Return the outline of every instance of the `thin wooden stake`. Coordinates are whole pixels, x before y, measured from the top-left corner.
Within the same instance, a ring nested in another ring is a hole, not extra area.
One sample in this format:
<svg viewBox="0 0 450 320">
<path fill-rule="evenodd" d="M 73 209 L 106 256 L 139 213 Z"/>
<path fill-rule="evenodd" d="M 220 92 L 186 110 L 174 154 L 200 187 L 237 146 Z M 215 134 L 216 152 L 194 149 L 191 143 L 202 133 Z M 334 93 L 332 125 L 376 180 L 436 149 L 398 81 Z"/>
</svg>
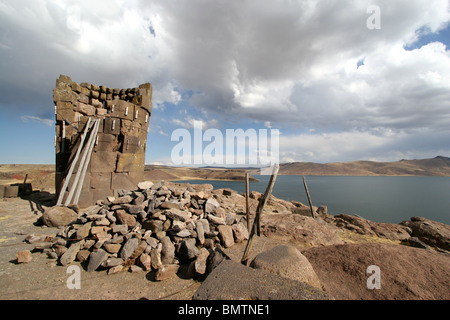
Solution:
<svg viewBox="0 0 450 320">
<path fill-rule="evenodd" d="M 247 226 L 247 230 L 250 230 L 250 220 L 249 203 L 249 174 L 250 173 L 246 172 L 246 206 L 246 210 Z"/>
<path fill-rule="evenodd" d="M 313 210 L 311 198 L 309 193 L 305 178 L 303 175 L 303 182 L 307 196 L 310 208 L 312 218 L 315 218 L 315 215 Z"/>
<path fill-rule="evenodd" d="M 254 235 L 256 234 L 260 237 L 260 217 L 263 210 L 272 192 L 278 173 L 279 169 L 279 164 L 274 164 L 273 172 L 267 187 L 265 193 L 258 206 L 250 235 L 242 258 L 241 263 L 245 265 L 247 264 L 248 256 L 253 240 Z"/>
</svg>

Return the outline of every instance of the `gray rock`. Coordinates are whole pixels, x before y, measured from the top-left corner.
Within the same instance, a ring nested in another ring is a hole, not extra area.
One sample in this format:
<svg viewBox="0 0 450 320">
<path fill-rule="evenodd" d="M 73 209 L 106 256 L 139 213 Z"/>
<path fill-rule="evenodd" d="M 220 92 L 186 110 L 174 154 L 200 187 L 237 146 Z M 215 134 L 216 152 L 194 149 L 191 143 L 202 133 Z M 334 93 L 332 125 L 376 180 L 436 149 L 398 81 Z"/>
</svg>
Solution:
<svg viewBox="0 0 450 320">
<path fill-rule="evenodd" d="M 42 217 L 42 221 L 46 226 L 51 227 L 57 227 L 66 226 L 76 221 L 79 215 L 73 210 L 66 207 L 53 207 L 46 210 L 45 211 Z"/>
<path fill-rule="evenodd" d="M 142 222 L 142 228 L 146 230 L 150 230 L 154 233 L 156 233 L 160 231 L 163 231 L 163 221 L 159 220 L 146 220 Z"/>
<path fill-rule="evenodd" d="M 172 225 L 172 229 L 177 232 L 182 230 L 186 228 L 186 224 L 184 222 L 177 220 L 173 220 Z"/>
<path fill-rule="evenodd" d="M 219 237 L 221 241 L 221 244 L 226 248 L 228 248 L 234 245 L 234 239 L 233 234 L 232 227 L 228 225 L 219 225 L 218 227 Z"/>
<path fill-rule="evenodd" d="M 306 257 L 301 254 L 294 246 L 280 245 L 259 254 L 253 260 L 250 265 L 252 268 L 265 270 L 269 272 L 277 274 L 283 277 L 304 282 L 321 290 L 321 284 L 319 279 L 312 266 L 309 262 Z"/>
<path fill-rule="evenodd" d="M 114 213 L 110 211 L 108 211 L 106 215 L 107 219 L 112 223 L 115 223 L 117 219 L 116 218 L 114 215 Z"/>
<path fill-rule="evenodd" d="M 194 263 L 194 266 L 196 273 L 201 274 L 205 274 L 207 265 L 207 259 L 210 253 L 206 248 L 202 248 L 201 247 L 200 252 L 196 259 Z"/>
<path fill-rule="evenodd" d="M 215 216 L 211 214 L 210 213 L 207 217 L 208 221 L 216 225 L 224 225 L 226 224 L 225 219 L 218 217 Z"/>
<path fill-rule="evenodd" d="M 133 200 L 133 198 L 129 195 L 124 195 L 124 196 L 114 199 L 111 203 L 115 205 L 120 204 L 127 204 L 132 202 Z"/>
<path fill-rule="evenodd" d="M 196 257 L 200 254 L 200 250 L 196 247 L 196 240 L 192 238 L 190 238 L 180 242 L 178 253 L 179 258 L 183 260 L 188 260 L 192 259 Z"/>
<path fill-rule="evenodd" d="M 124 224 L 120 224 L 118 225 L 114 225 L 112 228 L 112 232 L 115 233 L 119 233 L 124 234 L 128 232 L 128 225 Z"/>
<path fill-rule="evenodd" d="M 161 265 L 162 267 L 161 254 L 161 249 L 155 248 L 156 249 L 152 249 L 150 253 L 151 261 L 151 265 L 153 269 L 158 269 Z"/>
<path fill-rule="evenodd" d="M 155 275 L 155 280 L 157 281 L 161 281 L 166 280 L 175 276 L 178 271 L 180 266 L 176 264 L 166 264 L 168 265 L 163 265 L 159 267 Z"/>
<path fill-rule="evenodd" d="M 135 227 L 136 223 L 136 219 L 133 215 L 129 214 L 124 210 L 122 209 L 118 209 L 120 210 L 116 210 L 116 214 L 117 218 L 120 223 L 121 224 L 125 225 L 125 224 L 132 228 Z"/>
<path fill-rule="evenodd" d="M 132 273 L 136 273 L 144 271 L 143 270 L 143 268 L 137 265 L 132 265 L 130 268 L 130 270 Z"/>
<path fill-rule="evenodd" d="M 249 234 L 247 228 L 241 223 L 236 224 L 232 225 L 232 227 L 234 238 L 236 243 L 240 243 L 244 241 L 249 238 Z"/>
<path fill-rule="evenodd" d="M 191 236 L 191 232 L 187 229 L 184 229 L 176 233 L 176 236 L 183 238 L 189 237 Z"/>
<path fill-rule="evenodd" d="M 203 245 L 205 241 L 204 230 L 203 223 L 200 221 L 196 221 L 195 225 L 196 225 L 197 238 L 199 242 L 199 243 Z"/>
<path fill-rule="evenodd" d="M 219 206 L 220 208 L 220 205 L 216 199 L 215 198 L 211 198 L 207 200 L 204 207 L 205 209 L 205 213 L 214 213 Z"/>
<path fill-rule="evenodd" d="M 141 205 L 127 204 L 121 204 L 122 209 L 124 209 L 127 213 L 135 215 L 135 214 L 139 214 L 145 208 Z"/>
<path fill-rule="evenodd" d="M 410 237 L 408 240 L 408 244 L 413 247 L 424 249 L 431 250 L 431 247 L 424 243 L 425 242 L 420 241 L 420 239 L 416 237 Z"/>
<path fill-rule="evenodd" d="M 147 242 L 150 247 L 155 248 L 157 247 L 158 241 L 158 240 L 152 237 L 148 237 L 150 238 L 146 239 Z"/>
<path fill-rule="evenodd" d="M 127 260 L 133 253 L 136 248 L 137 248 L 139 244 L 139 240 L 136 238 L 132 238 L 128 240 L 122 248 L 120 252 L 120 256 L 123 260 Z"/>
<path fill-rule="evenodd" d="M 107 259 L 109 254 L 104 250 L 102 249 L 97 250 L 99 251 L 93 252 L 89 255 L 89 263 L 87 269 L 88 272 L 90 272 L 94 271 Z"/>
<path fill-rule="evenodd" d="M 103 267 L 108 268 L 115 267 L 122 264 L 124 261 L 123 259 L 119 258 L 109 257 L 111 258 L 107 258 L 102 264 Z"/>
<path fill-rule="evenodd" d="M 408 227 L 413 231 L 411 236 L 416 237 L 421 241 L 428 245 L 450 251 L 450 226 L 445 224 L 424 218 L 420 217 L 412 217 L 410 221 L 405 221 L 400 224 Z"/>
<path fill-rule="evenodd" d="M 202 222 L 203 224 L 203 229 L 205 233 L 210 232 L 210 228 L 209 221 L 206 219 L 199 219 L 198 221 Z"/>
<path fill-rule="evenodd" d="M 84 240 L 74 242 L 60 258 L 60 264 L 64 266 L 69 264 L 74 261 L 78 252 L 81 248 L 81 247 L 84 243 Z"/>
<path fill-rule="evenodd" d="M 152 188 L 154 184 L 152 181 L 145 181 L 143 182 L 139 182 L 138 185 L 137 185 L 140 190 L 146 190 Z"/>
<path fill-rule="evenodd" d="M 174 245 L 168 236 L 164 237 L 160 240 L 160 241 L 162 245 L 161 254 L 161 262 L 164 264 L 172 264 L 174 260 L 175 256 L 175 247 Z"/>
<path fill-rule="evenodd" d="M 89 236 L 90 231 L 92 224 L 92 222 L 88 222 L 77 229 L 76 234 L 76 239 L 80 240 L 85 238 Z"/>
<path fill-rule="evenodd" d="M 170 218 L 175 220 L 179 220 L 183 222 L 185 222 L 189 220 L 190 219 L 189 214 L 188 212 L 173 208 L 165 211 L 165 215 Z"/>
<path fill-rule="evenodd" d="M 193 297 L 194 300 L 324 300 L 333 299 L 330 295 L 320 290 L 305 283 L 290 279 L 262 270 L 253 269 L 233 261 L 225 259 L 212 271 L 195 293 Z"/>
</svg>

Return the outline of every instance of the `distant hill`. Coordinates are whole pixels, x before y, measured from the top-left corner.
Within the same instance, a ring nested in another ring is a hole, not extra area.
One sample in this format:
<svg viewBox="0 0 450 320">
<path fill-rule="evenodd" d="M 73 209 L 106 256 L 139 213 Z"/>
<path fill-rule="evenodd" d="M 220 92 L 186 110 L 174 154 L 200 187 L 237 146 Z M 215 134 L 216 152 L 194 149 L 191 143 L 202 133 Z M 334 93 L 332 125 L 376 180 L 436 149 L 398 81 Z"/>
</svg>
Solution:
<svg viewBox="0 0 450 320">
<path fill-rule="evenodd" d="M 441 156 L 430 159 L 410 160 L 402 160 L 394 162 L 357 161 L 350 162 L 328 163 L 324 164 L 307 162 L 297 162 L 280 164 L 279 175 L 328 175 L 351 176 L 450 176 L 450 158 Z"/>
<path fill-rule="evenodd" d="M 245 170 L 241 168 L 219 168 L 215 167 L 203 168 L 181 167 L 173 167 L 161 165 L 145 165 L 144 178 L 147 180 L 173 180 L 171 181 L 180 180 L 222 180 L 241 181 L 245 180 Z M 252 181 L 259 181 L 250 175 L 249 180 Z"/>
</svg>

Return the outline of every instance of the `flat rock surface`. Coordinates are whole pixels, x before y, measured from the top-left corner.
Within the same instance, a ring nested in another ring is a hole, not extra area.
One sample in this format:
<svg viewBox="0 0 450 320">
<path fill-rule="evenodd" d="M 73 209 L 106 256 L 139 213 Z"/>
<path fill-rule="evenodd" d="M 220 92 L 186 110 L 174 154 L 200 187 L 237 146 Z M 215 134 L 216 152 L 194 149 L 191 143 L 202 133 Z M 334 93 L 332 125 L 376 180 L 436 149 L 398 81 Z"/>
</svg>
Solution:
<svg viewBox="0 0 450 320">
<path fill-rule="evenodd" d="M 293 246 L 281 245 L 261 253 L 256 256 L 249 266 L 255 269 L 261 269 L 281 276 L 287 278 L 303 282 L 322 290 L 320 281 L 306 257 L 302 255 L 298 249 Z"/>
<path fill-rule="evenodd" d="M 326 245 L 343 244 L 343 242 L 334 228 L 323 221 L 307 217 L 294 214 L 275 214 L 271 215 L 261 215 L 261 233 L 267 237 L 285 241 L 295 241 L 306 246 L 317 246 Z"/>
<path fill-rule="evenodd" d="M 319 248 L 313 248 L 302 251 L 312 265 L 326 291 L 337 299 L 376 300 L 402 300 L 429 299 L 446 300 L 450 299 L 450 257 L 443 254 L 427 250 L 397 245 L 369 243 L 363 244 L 351 244 L 330 246 Z M 367 289 L 367 280 L 371 274 L 367 275 L 367 268 L 372 265 L 380 267 L 381 283 L 381 288 L 373 290 Z"/>
<path fill-rule="evenodd" d="M 305 283 L 282 277 L 266 271 L 253 269 L 231 260 L 225 260 L 215 268 L 198 289 L 194 295 L 194 300 L 279 300 L 327 300 L 333 298 L 324 292 Z"/>
</svg>

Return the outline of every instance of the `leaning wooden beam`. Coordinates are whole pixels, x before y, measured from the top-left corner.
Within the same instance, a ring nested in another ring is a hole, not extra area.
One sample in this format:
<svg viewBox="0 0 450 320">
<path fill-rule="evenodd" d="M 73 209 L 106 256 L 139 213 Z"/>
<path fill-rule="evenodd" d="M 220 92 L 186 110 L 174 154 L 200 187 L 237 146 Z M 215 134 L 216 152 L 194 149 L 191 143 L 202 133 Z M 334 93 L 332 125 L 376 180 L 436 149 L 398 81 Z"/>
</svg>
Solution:
<svg viewBox="0 0 450 320">
<path fill-rule="evenodd" d="M 63 187 L 62 188 L 59 194 L 58 200 L 56 205 L 58 206 L 62 204 L 63 199 L 64 195 L 69 183 L 75 167 L 78 160 L 78 158 L 84 145 L 84 141 L 90 126 L 91 118 L 89 118 L 83 133 L 81 137 L 80 143 L 75 156 L 71 164 L 69 171 L 66 176 Z"/>
<path fill-rule="evenodd" d="M 246 212 L 247 226 L 247 230 L 250 230 L 250 220 L 249 203 L 249 174 L 250 173 L 246 172 L 246 194 L 245 192 L 246 198 Z"/>
<path fill-rule="evenodd" d="M 303 175 L 303 182 L 304 186 L 307 196 L 310 208 L 311 216 L 313 218 L 315 218 L 315 215 L 313 210 L 311 198 L 309 193 L 305 178 Z"/>
<path fill-rule="evenodd" d="M 98 120 L 97 118 L 95 121 L 94 119 L 94 125 L 92 126 L 92 130 L 88 141 L 85 148 L 84 149 L 83 154 L 81 158 L 75 178 L 71 188 L 69 194 L 66 199 L 64 205 L 67 206 L 71 203 L 73 196 L 78 185 L 78 182 L 80 178 L 81 172 L 87 157 L 88 150 L 91 143 L 94 138 L 93 132 L 95 128 L 95 124 L 99 121 Z"/>
<path fill-rule="evenodd" d="M 272 192 L 278 173 L 279 169 L 279 164 L 274 164 L 273 172 L 267 187 L 265 193 L 258 206 L 252 228 L 249 237 L 241 262 L 242 264 L 247 265 L 248 256 L 253 240 L 254 235 L 256 234 L 260 237 L 260 216 Z"/>
<path fill-rule="evenodd" d="M 275 163 L 272 174 L 262 200 L 259 204 L 257 211 L 257 219 L 256 217 L 257 225 L 257 235 L 260 236 L 260 216 L 262 213 L 266 204 L 272 193 L 273 188 L 278 174 L 279 169 L 279 165 Z"/>
<path fill-rule="evenodd" d="M 92 152 L 94 148 L 96 139 L 100 124 L 100 120 L 96 119 L 95 125 L 92 132 L 91 137 L 90 136 L 88 147 L 89 147 L 87 157 L 83 166 L 80 180 L 78 184 L 75 196 L 73 203 L 78 204 L 79 199 L 80 195 L 87 169 L 88 168 L 91 157 Z"/>
</svg>

